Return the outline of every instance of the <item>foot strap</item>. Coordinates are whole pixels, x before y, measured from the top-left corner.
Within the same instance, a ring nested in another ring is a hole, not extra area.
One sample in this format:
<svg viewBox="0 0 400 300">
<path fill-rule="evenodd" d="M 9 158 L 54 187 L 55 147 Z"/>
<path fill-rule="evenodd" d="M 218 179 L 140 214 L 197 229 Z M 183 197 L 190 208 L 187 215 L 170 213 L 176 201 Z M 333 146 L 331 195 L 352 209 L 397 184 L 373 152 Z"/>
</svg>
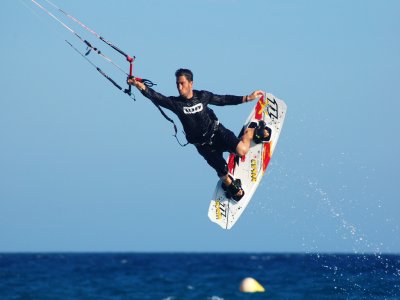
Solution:
<svg viewBox="0 0 400 300">
<path fill-rule="evenodd" d="M 225 191 L 226 196 L 227 198 L 231 198 L 236 201 L 238 201 L 243 197 L 245 193 L 242 187 L 241 186 L 241 180 L 239 179 L 233 179 L 233 177 L 229 175 L 230 179 L 231 177 L 232 183 L 228 186 L 226 186 L 223 182 L 222 187 Z"/>
<path fill-rule="evenodd" d="M 263 120 L 260 120 L 257 126 L 255 128 L 253 141 L 257 144 L 264 142 L 268 142 L 270 140 L 271 136 L 271 130 L 266 124 Z M 268 135 L 266 137 L 265 134 L 265 129 L 268 133 Z M 251 125 L 255 122 L 253 122 L 249 125 Z"/>
</svg>

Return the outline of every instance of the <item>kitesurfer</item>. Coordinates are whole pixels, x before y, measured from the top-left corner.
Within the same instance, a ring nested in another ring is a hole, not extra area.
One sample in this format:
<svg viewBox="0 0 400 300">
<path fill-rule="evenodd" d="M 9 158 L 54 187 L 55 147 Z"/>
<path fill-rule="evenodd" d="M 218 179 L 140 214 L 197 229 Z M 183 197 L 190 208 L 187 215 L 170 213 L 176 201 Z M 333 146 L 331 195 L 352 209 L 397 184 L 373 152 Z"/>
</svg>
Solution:
<svg viewBox="0 0 400 300">
<path fill-rule="evenodd" d="M 260 90 L 256 90 L 249 95 L 244 96 L 222 95 L 216 95 L 207 91 L 199 91 L 193 89 L 193 73 L 188 69 L 179 69 L 175 72 L 176 80 L 176 85 L 180 96 L 165 96 L 155 91 L 138 80 L 134 78 L 128 79 L 128 84 L 133 85 L 146 97 L 158 105 L 170 110 L 176 114 L 181 122 L 189 143 L 193 144 L 209 165 L 215 169 L 219 177 L 221 178 L 228 197 L 238 201 L 243 197 L 244 191 L 241 185 L 240 179 L 235 179 L 229 174 L 226 161 L 223 156 L 223 152 L 235 153 L 239 156 L 245 156 L 249 150 L 251 141 L 260 142 L 269 135 L 264 122 L 252 123 L 245 130 L 240 139 L 230 130 L 224 127 L 219 121 L 212 109 L 208 107 L 209 104 L 221 106 L 226 105 L 235 105 L 255 100 L 261 96 L 264 92 Z"/>
</svg>

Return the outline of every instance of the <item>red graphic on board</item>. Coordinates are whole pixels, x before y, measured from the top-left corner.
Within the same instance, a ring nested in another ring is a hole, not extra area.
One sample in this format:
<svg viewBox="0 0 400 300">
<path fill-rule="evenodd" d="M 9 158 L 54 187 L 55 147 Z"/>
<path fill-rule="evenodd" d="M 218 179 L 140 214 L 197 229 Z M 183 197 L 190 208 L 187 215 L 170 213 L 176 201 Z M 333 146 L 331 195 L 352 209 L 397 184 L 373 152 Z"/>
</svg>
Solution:
<svg viewBox="0 0 400 300">
<path fill-rule="evenodd" d="M 228 162 L 228 171 L 232 174 L 234 173 L 235 165 L 235 159 L 236 155 L 232 153 L 229 155 Z"/>
<path fill-rule="evenodd" d="M 264 143 L 263 160 L 263 171 L 265 172 L 266 169 L 268 165 L 271 158 L 271 146 L 270 142 L 266 142 L 268 143 Z"/>
</svg>

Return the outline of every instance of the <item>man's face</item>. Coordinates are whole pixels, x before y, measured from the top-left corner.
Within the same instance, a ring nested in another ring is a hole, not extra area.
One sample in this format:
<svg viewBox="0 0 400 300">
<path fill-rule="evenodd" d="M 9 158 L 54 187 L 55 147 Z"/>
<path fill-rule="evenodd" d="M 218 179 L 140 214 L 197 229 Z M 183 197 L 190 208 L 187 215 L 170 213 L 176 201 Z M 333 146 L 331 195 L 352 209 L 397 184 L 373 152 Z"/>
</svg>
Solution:
<svg viewBox="0 0 400 300">
<path fill-rule="evenodd" d="M 192 81 L 188 81 L 185 76 L 179 76 L 177 79 L 176 83 L 180 96 L 185 97 L 183 98 L 189 99 L 191 96 L 192 98 L 192 91 L 193 83 Z"/>
</svg>

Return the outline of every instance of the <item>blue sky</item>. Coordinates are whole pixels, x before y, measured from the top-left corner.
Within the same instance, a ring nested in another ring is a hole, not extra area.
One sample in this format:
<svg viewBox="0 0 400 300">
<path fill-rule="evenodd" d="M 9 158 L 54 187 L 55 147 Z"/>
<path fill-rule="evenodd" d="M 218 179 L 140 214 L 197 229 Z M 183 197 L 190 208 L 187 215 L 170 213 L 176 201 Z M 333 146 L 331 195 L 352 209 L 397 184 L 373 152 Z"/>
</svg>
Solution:
<svg viewBox="0 0 400 300">
<path fill-rule="evenodd" d="M 168 95 L 176 95 L 174 72 L 179 67 L 192 68 L 196 87 L 219 94 L 245 95 L 256 89 L 263 89 L 284 100 L 288 106 L 286 122 L 266 175 L 246 211 L 231 231 L 224 231 L 207 219 L 207 209 L 217 178 L 192 145 L 181 149 L 172 136 L 172 127 L 139 92 L 135 103 L 117 90 L 65 43 L 66 39 L 83 51 L 84 47 L 79 40 L 27 0 L 5 1 L 0 14 L 1 46 L 0 152 L 0 251 L 209 251 L 288 252 L 400 252 L 399 160 L 398 119 L 399 104 L 397 91 L 400 81 L 400 1 L 244 1 L 226 0 L 180 1 L 53 1 L 127 52 L 136 56 L 135 74 L 158 83 L 156 90 Z M 214 108 L 221 121 L 237 133 L 253 104 Z M 123 57 L 61 15 L 56 15 L 121 65 L 128 67 Z M 90 58 L 121 83 L 126 79 L 109 64 L 92 53 Z"/>
</svg>

